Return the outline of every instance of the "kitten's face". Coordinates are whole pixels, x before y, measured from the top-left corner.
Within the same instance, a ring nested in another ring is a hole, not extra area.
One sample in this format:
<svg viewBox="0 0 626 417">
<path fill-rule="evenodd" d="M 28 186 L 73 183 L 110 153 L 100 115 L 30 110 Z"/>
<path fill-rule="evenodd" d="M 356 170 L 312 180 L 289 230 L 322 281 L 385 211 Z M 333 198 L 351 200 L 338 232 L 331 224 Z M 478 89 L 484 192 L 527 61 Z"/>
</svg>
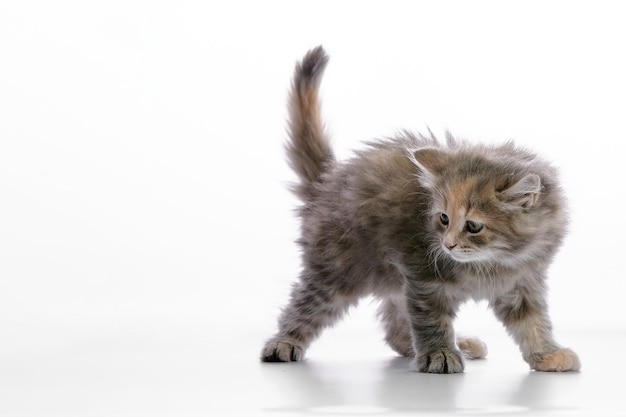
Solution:
<svg viewBox="0 0 626 417">
<path fill-rule="evenodd" d="M 516 186 L 528 188 L 524 178 L 505 191 L 498 190 L 498 180 L 476 177 L 460 181 L 452 181 L 441 188 L 434 200 L 432 217 L 440 251 L 457 262 L 494 262 L 511 265 L 521 258 L 525 248 L 532 240 L 539 226 L 529 211 L 536 200 L 536 195 L 524 193 L 520 198 L 511 198 L 511 190 L 515 191 Z M 530 180 L 534 181 L 536 176 L 531 174 Z"/>
<path fill-rule="evenodd" d="M 436 199 L 433 209 L 433 220 L 441 251 L 457 262 L 475 262 L 494 261 L 511 247 L 507 231 L 503 230 L 502 224 L 506 214 L 498 209 L 498 201 L 495 196 L 495 190 L 477 190 L 471 182 L 454 184 L 442 193 L 441 198 Z"/>
<path fill-rule="evenodd" d="M 414 161 L 421 170 L 419 177 L 423 186 L 430 190 L 433 198 L 432 211 L 432 219 L 437 240 L 433 249 L 438 254 L 442 253 L 458 262 L 495 262 L 512 265 L 522 258 L 542 225 L 541 216 L 532 214 L 535 205 L 538 201 L 542 188 L 540 177 L 533 173 L 512 175 L 508 169 L 504 169 L 496 163 L 476 154 L 455 154 L 433 148 L 423 148 L 414 153 Z"/>
</svg>

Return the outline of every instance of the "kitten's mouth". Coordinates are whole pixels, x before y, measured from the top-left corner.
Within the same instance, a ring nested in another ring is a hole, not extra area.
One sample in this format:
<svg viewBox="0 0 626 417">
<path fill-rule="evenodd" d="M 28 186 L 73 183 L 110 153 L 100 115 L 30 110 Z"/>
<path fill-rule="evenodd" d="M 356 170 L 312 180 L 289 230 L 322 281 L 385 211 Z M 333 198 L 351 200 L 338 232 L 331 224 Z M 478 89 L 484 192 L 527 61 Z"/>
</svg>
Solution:
<svg viewBox="0 0 626 417">
<path fill-rule="evenodd" d="M 480 257 L 473 251 L 462 249 L 454 249 L 456 248 L 450 249 L 444 247 L 443 251 L 454 260 L 462 263 L 479 261 Z"/>
</svg>

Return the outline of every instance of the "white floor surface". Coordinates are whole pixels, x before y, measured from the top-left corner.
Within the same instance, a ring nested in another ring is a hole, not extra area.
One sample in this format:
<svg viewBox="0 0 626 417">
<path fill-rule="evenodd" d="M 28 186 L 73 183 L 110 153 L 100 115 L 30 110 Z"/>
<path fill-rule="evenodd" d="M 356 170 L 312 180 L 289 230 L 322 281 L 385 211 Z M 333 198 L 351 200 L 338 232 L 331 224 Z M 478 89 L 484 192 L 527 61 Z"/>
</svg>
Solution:
<svg viewBox="0 0 626 417">
<path fill-rule="evenodd" d="M 603 416 L 624 415 L 623 388 L 624 363 L 617 360 L 622 354 L 626 333 L 567 334 L 567 344 L 579 352 L 584 368 L 580 373 L 559 374 L 530 372 L 515 347 L 505 335 L 497 332 L 483 336 L 490 349 L 488 359 L 466 363 L 466 373 L 454 375 L 430 375 L 413 372 L 407 359 L 397 357 L 378 339 L 380 334 L 345 324 L 331 330 L 313 346 L 305 362 L 286 364 L 262 364 L 257 359 L 262 336 L 250 328 L 234 337 L 234 332 L 215 333 L 208 322 L 139 321 L 86 325 L 50 324 L 19 335 L 22 345 L 4 346 L 0 358 L 0 416 L 169 416 L 248 415 L 271 416 L 311 415 L 485 415 Z"/>
</svg>

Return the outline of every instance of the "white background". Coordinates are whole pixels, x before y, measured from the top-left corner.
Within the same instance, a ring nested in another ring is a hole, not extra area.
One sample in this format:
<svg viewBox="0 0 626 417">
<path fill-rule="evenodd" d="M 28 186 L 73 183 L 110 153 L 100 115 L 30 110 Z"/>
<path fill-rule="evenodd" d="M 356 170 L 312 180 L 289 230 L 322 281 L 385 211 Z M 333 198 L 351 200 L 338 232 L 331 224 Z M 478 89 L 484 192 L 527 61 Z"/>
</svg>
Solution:
<svg viewBox="0 0 626 417">
<path fill-rule="evenodd" d="M 325 118 L 339 156 L 345 157 L 364 140 L 391 135 L 401 128 L 453 133 L 476 142 L 499 142 L 513 138 L 559 165 L 571 207 L 571 232 L 550 273 L 550 304 L 556 331 L 562 343 L 585 342 L 590 346 L 581 378 L 594 374 L 592 354 L 606 353 L 597 365 L 606 372 L 624 365 L 610 357 L 615 338 L 624 336 L 622 245 L 626 230 L 623 220 L 626 69 L 624 12 L 619 2 L 367 2 L 185 1 L 29 2 L 0 2 L 0 385 L 0 414 L 179 415 L 216 411 L 280 412 L 285 403 L 279 392 L 261 388 L 281 384 L 287 368 L 269 368 L 256 362 L 262 342 L 275 331 L 275 318 L 298 271 L 296 201 L 285 188 L 294 178 L 284 159 L 286 96 L 294 63 L 311 47 L 323 43 L 331 58 L 322 87 Z M 375 303 L 369 300 L 356 309 L 349 320 L 325 334 L 309 352 L 310 364 L 321 358 L 348 368 L 355 358 L 393 358 L 373 317 Z M 518 353 L 483 306 L 471 304 L 459 316 L 459 327 L 473 333 L 483 328 L 518 361 Z M 315 395 L 288 403 L 304 410 Z M 350 382 L 332 379 L 333 371 L 315 369 L 338 384 Z M 366 412 L 394 409 L 373 404 Z M 389 368 L 405 379 L 404 366 Z M 522 363 L 514 362 L 512 368 L 528 374 Z M 343 405 L 365 406 L 357 400 L 344 400 Z M 596 404 L 591 397 L 578 408 Z M 354 350 L 343 347 L 362 339 Z M 521 408 L 533 411 L 533 401 Z"/>
</svg>

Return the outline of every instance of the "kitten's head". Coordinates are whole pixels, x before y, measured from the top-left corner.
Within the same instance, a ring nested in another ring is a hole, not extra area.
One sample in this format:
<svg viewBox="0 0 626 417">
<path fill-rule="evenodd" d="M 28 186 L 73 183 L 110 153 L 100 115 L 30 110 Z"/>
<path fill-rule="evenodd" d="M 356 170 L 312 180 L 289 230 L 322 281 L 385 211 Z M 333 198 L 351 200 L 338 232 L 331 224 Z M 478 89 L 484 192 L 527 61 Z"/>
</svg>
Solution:
<svg viewBox="0 0 626 417">
<path fill-rule="evenodd" d="M 461 263 L 479 263 L 486 262 L 514 266 L 520 261 L 527 261 L 540 256 L 542 251 L 550 256 L 560 242 L 564 225 L 554 224 L 565 220 L 552 196 L 546 196 L 548 189 L 537 172 L 533 172 L 533 165 L 528 163 L 533 155 L 509 155 L 505 153 L 488 156 L 486 147 L 479 150 L 466 149 L 448 150 L 437 148 L 423 148 L 414 152 L 414 161 L 420 169 L 419 179 L 421 183 L 431 193 L 431 227 L 433 240 L 431 248 L 437 255 L 442 255 Z M 520 156 L 526 156 L 528 160 L 514 160 Z"/>
</svg>

